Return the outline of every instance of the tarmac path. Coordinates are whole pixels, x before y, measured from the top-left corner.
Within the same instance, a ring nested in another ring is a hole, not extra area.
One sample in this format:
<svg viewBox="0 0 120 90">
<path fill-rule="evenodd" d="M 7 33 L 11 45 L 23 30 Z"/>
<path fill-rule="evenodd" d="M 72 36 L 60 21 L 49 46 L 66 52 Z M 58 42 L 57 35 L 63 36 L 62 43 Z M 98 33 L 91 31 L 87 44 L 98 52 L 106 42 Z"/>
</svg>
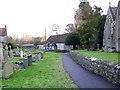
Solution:
<svg viewBox="0 0 120 90">
<path fill-rule="evenodd" d="M 69 54 L 70 53 L 64 53 L 63 58 L 63 62 L 64 68 L 70 76 L 75 83 L 75 84 L 81 88 L 120 88 L 120 87 L 113 84 L 102 77 L 95 74 L 87 70 L 86 70 L 79 65 L 74 62 L 71 58 Z"/>
</svg>

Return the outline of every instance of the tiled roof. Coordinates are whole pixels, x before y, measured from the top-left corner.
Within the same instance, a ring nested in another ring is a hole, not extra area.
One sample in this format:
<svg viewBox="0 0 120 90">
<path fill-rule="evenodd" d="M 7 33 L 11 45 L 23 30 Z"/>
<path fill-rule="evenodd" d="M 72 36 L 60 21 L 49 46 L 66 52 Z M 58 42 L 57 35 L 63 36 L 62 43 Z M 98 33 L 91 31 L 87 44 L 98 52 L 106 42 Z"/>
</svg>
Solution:
<svg viewBox="0 0 120 90">
<path fill-rule="evenodd" d="M 47 39 L 47 42 L 54 43 L 52 44 L 59 43 L 65 43 L 65 40 L 69 34 L 67 33 L 68 34 L 63 34 L 51 36 Z"/>
</svg>

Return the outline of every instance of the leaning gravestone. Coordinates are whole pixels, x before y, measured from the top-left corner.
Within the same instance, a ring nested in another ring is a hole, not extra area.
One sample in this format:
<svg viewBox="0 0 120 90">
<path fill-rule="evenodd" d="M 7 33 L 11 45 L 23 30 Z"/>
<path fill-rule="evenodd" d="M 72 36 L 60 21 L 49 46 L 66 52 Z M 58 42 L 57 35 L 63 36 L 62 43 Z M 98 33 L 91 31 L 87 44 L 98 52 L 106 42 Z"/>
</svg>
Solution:
<svg viewBox="0 0 120 90">
<path fill-rule="evenodd" d="M 13 73 L 13 63 L 9 62 L 4 62 L 2 68 L 3 66 L 2 71 L 2 77 L 5 78 L 9 78 Z"/>
<path fill-rule="evenodd" d="M 15 63 L 13 63 L 13 68 L 15 72 L 17 72 L 21 70 L 21 69 L 20 65 L 19 65 Z"/>
</svg>

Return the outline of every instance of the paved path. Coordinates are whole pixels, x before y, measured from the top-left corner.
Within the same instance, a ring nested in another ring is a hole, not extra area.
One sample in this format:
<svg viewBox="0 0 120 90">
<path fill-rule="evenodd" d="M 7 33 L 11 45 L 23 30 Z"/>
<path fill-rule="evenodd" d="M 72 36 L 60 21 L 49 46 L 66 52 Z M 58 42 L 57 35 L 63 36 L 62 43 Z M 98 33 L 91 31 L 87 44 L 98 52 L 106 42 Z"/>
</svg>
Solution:
<svg viewBox="0 0 120 90">
<path fill-rule="evenodd" d="M 71 58 L 68 53 L 64 53 L 63 60 L 64 67 L 65 69 L 76 84 L 81 88 L 118 88 L 118 86 L 116 86 L 109 82 L 103 78 L 93 73 L 91 73 L 91 72 L 84 69 L 79 65 L 74 62 Z"/>
</svg>

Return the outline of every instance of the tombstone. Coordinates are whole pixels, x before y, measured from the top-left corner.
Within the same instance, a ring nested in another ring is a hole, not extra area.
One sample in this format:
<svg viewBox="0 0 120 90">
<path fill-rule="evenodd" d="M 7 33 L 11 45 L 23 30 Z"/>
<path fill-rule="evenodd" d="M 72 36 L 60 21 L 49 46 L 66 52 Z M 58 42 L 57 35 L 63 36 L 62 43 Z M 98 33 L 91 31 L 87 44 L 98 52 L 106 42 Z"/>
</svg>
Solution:
<svg viewBox="0 0 120 90">
<path fill-rule="evenodd" d="M 11 48 L 11 46 L 9 46 L 10 50 L 8 51 L 9 55 L 9 58 L 12 59 L 13 57 L 13 52 Z"/>
<path fill-rule="evenodd" d="M 39 60 L 41 60 L 41 54 L 39 52 L 38 56 L 39 54 Z"/>
<path fill-rule="evenodd" d="M 28 59 L 26 58 L 22 58 L 23 62 L 23 67 L 25 70 L 28 66 Z"/>
<path fill-rule="evenodd" d="M 13 63 L 11 62 L 4 62 L 3 66 L 2 75 L 3 78 L 9 78 L 13 73 Z"/>
<path fill-rule="evenodd" d="M 23 58 L 23 51 L 21 49 L 20 53 L 20 57 Z"/>
<path fill-rule="evenodd" d="M 36 60 L 38 61 L 41 60 L 41 54 L 39 52 L 36 56 Z"/>
<path fill-rule="evenodd" d="M 33 55 L 32 60 L 32 62 L 35 62 L 35 57 Z"/>
<path fill-rule="evenodd" d="M 18 46 L 15 52 L 16 55 L 19 55 L 19 48 Z"/>
<path fill-rule="evenodd" d="M 2 62 L 0 62 L 0 78 L 2 78 Z"/>
<path fill-rule="evenodd" d="M 35 57 L 32 58 L 32 62 L 34 62 L 39 61 L 39 57 L 37 53 L 35 56 Z"/>
<path fill-rule="evenodd" d="M 14 63 L 13 66 L 14 70 L 17 72 L 21 70 L 21 68 L 19 64 Z"/>
<path fill-rule="evenodd" d="M 38 54 L 36 54 L 35 57 L 35 61 L 38 61 L 39 59 Z"/>
<path fill-rule="evenodd" d="M 3 47 L 1 41 L 0 44 L 0 60 L 3 60 L 4 59 L 3 54 Z"/>
<path fill-rule="evenodd" d="M 28 66 L 31 66 L 32 64 L 32 55 L 28 55 Z"/>
<path fill-rule="evenodd" d="M 8 60 L 8 47 L 7 44 L 3 50 L 3 54 L 5 62 L 6 61 Z"/>
</svg>

